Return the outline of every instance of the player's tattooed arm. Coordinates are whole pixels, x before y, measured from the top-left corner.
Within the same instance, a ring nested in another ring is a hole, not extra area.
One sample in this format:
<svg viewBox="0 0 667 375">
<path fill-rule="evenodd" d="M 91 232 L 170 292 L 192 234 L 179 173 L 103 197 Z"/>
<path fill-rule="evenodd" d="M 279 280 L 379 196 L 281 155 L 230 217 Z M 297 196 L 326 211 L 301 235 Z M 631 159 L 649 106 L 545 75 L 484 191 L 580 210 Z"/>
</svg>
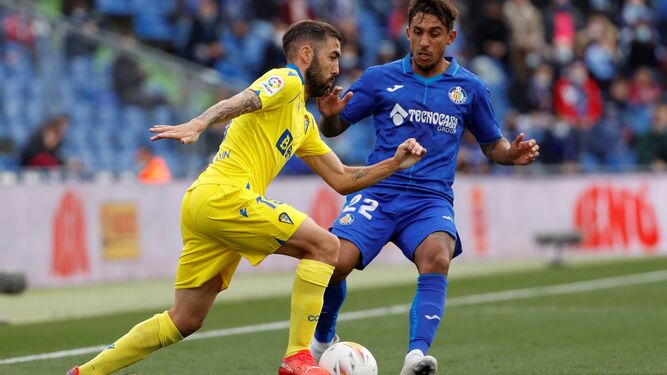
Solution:
<svg viewBox="0 0 667 375">
<path fill-rule="evenodd" d="M 402 170 L 410 167 L 420 160 L 426 151 L 413 137 L 402 143 L 398 148 L 394 156 L 372 165 L 363 167 L 350 167 L 343 164 L 333 152 L 328 153 L 323 155 L 303 157 L 303 160 L 335 190 L 342 195 L 346 195 L 370 186 L 400 170 Z"/>
<path fill-rule="evenodd" d="M 363 178 L 370 174 L 370 167 L 360 167 L 358 168 L 354 168 L 352 171 L 352 179 L 354 180 L 358 180 Z"/>
<path fill-rule="evenodd" d="M 195 143 L 199 138 L 200 134 L 209 126 L 218 123 L 224 123 L 243 114 L 253 112 L 262 108 L 262 103 L 257 93 L 252 90 L 248 89 L 239 93 L 228 99 L 223 100 L 212 106 L 199 116 L 186 123 L 174 126 L 168 125 L 155 125 L 149 130 L 153 133 L 157 133 L 150 139 L 153 141 L 161 139 L 173 139 L 185 144 Z"/>
<path fill-rule="evenodd" d="M 226 122 L 243 114 L 255 111 L 261 109 L 262 103 L 257 93 L 251 89 L 247 89 L 228 99 L 223 100 L 212 106 L 196 118 L 197 120 L 201 120 L 209 126 L 216 123 Z"/>
</svg>

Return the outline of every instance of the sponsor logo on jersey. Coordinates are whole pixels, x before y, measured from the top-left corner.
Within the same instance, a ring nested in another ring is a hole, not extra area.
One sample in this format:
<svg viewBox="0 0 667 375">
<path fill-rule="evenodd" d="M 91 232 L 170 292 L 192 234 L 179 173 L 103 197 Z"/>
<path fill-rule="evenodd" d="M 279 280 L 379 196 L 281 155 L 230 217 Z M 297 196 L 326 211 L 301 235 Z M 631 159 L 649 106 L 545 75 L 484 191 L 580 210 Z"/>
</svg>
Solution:
<svg viewBox="0 0 667 375">
<path fill-rule="evenodd" d="M 294 224 L 292 220 L 288 214 L 284 212 L 279 215 L 279 221 L 288 224 Z"/>
<path fill-rule="evenodd" d="M 279 138 L 276 144 L 276 147 L 279 151 L 286 159 L 291 157 L 292 153 L 292 149 L 293 137 L 290 131 L 286 129 Z"/>
<path fill-rule="evenodd" d="M 465 91 L 462 87 L 458 86 L 451 88 L 448 93 L 448 96 L 451 101 L 456 104 L 461 104 L 465 103 L 467 99 L 467 95 Z"/>
<path fill-rule="evenodd" d="M 404 87 L 403 85 L 395 85 L 386 89 L 389 92 L 394 92 Z"/>
<path fill-rule="evenodd" d="M 349 225 L 354 221 L 354 217 L 350 214 L 348 213 L 339 219 L 339 223 L 342 225 Z"/>
<path fill-rule="evenodd" d="M 397 102 L 390 113 L 390 116 L 395 126 L 399 126 L 403 124 L 405 119 L 408 115 L 408 112 L 407 112 L 400 106 Z"/>
<path fill-rule="evenodd" d="M 265 81 L 259 84 L 260 86 L 265 93 L 269 96 L 272 96 L 282 89 L 284 85 L 283 79 L 279 76 L 271 76 Z"/>
<path fill-rule="evenodd" d="M 409 109 L 407 111 L 399 104 L 397 102 L 390 113 L 390 116 L 395 126 L 401 126 L 407 118 L 414 123 L 428 124 L 437 126 L 437 131 L 452 134 L 456 134 L 458 123 L 458 118 L 452 115 L 429 111 L 425 110 Z"/>
</svg>

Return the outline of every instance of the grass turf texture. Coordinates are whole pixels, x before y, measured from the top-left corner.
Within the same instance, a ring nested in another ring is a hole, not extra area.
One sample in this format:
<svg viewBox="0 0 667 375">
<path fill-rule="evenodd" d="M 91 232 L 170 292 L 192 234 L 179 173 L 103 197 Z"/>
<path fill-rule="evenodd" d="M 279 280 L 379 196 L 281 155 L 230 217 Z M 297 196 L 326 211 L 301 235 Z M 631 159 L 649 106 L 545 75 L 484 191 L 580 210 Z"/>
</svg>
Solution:
<svg viewBox="0 0 667 375">
<path fill-rule="evenodd" d="M 442 374 L 667 374 L 666 345 L 667 341 L 667 280 L 650 283 L 568 294 L 462 306 L 449 306 L 431 353 L 439 359 Z M 142 362 L 122 370 L 117 374 L 275 374 L 287 341 L 287 329 L 186 341 L 158 351 Z M 135 324 L 156 312 L 152 310 L 81 319 L 0 327 L 0 359 L 111 343 Z M 526 271 L 457 279 L 454 274 L 448 289 L 448 299 L 482 293 L 560 284 L 667 269 L 667 257 L 597 263 L 564 268 Z M 338 332 L 344 340 L 357 341 L 369 348 L 378 362 L 381 374 L 398 374 L 407 346 L 408 316 L 404 313 L 338 323 Z M 215 304 L 202 331 L 287 320 L 290 298 L 282 297 Z M 410 303 L 415 284 L 350 291 L 343 311 L 354 311 Z M 73 365 L 88 360 L 93 354 L 0 366 L 0 374 L 62 374 Z"/>
</svg>

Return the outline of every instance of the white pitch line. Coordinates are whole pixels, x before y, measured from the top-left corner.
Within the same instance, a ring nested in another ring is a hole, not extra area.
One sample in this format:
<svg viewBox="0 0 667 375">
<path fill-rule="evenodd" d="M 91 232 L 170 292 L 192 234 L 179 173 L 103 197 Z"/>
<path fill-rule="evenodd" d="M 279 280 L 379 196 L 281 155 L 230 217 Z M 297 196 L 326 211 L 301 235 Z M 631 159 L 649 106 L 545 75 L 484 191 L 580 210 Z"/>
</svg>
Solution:
<svg viewBox="0 0 667 375">
<path fill-rule="evenodd" d="M 446 302 L 447 306 L 463 306 L 540 297 L 577 293 L 605 289 L 658 282 L 667 280 L 667 270 L 635 274 L 547 286 L 494 292 L 451 298 Z M 186 338 L 186 340 L 194 340 L 279 330 L 289 328 L 289 321 L 279 321 L 270 323 L 215 330 L 198 333 Z M 39 354 L 4 359 L 0 359 L 0 365 L 5 365 L 68 357 L 99 352 L 108 347 L 104 345 Z M 344 313 L 339 315 L 338 321 L 348 321 L 402 314 L 409 311 L 411 305 L 404 304 Z"/>
</svg>

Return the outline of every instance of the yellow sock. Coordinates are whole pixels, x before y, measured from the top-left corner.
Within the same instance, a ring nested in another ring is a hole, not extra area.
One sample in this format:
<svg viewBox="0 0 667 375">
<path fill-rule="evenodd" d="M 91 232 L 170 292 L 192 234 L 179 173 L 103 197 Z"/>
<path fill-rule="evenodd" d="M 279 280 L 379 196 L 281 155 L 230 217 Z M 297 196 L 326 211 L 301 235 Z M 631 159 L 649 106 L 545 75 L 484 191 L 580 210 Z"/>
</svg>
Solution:
<svg viewBox="0 0 667 375">
<path fill-rule="evenodd" d="M 332 274 L 333 274 L 334 266 L 318 261 L 303 258 L 296 268 L 296 275 L 292 291 L 291 300 L 291 310 L 289 336 L 288 346 L 286 353 L 286 357 L 304 349 L 308 349 L 316 327 L 318 318 L 323 304 L 323 296 Z"/>
<path fill-rule="evenodd" d="M 79 367 L 80 375 L 106 375 L 132 364 L 144 358 L 157 349 L 170 345 L 183 339 L 183 338 L 166 311 L 163 313 L 154 315 L 153 317 L 138 324 L 132 328 L 129 332 L 103 351 L 90 361 Z"/>
</svg>

